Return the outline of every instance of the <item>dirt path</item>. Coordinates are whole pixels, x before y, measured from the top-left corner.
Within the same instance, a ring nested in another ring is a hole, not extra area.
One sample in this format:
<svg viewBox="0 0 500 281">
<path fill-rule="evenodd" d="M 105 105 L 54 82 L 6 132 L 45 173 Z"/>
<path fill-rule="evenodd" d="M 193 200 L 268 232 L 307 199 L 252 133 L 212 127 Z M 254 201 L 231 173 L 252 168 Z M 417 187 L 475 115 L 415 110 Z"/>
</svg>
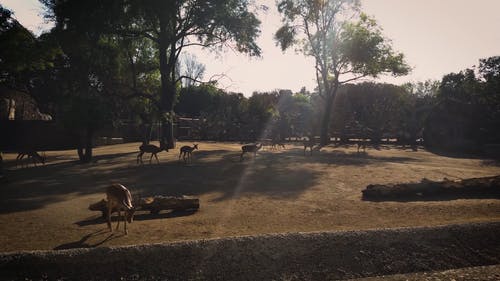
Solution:
<svg viewBox="0 0 500 281">
<path fill-rule="evenodd" d="M 240 145 L 235 143 L 214 143 L 202 142 L 194 153 L 194 163 L 186 165 L 178 160 L 178 150 L 159 153 L 160 164 L 151 164 L 136 165 L 138 142 L 95 148 L 95 163 L 78 165 L 75 151 L 47 152 L 48 162 L 44 167 L 15 168 L 15 154 L 4 154 L 9 182 L 0 185 L 0 252 L 22 250 L 40 250 L 137 244 L 270 233 L 371 229 L 383 227 L 428 226 L 468 222 L 500 221 L 500 198 L 443 200 L 404 202 L 370 202 L 361 200 L 361 190 L 371 183 L 390 183 L 416 181 L 426 178 L 436 180 L 500 175 L 500 165 L 481 159 L 455 158 L 441 156 L 422 150 L 415 152 L 393 147 L 383 147 L 379 150 L 367 149 L 366 153 L 356 153 L 355 147 L 327 147 L 312 156 L 303 156 L 302 147 L 290 145 L 284 150 L 262 150 L 255 159 L 248 154 L 243 162 L 239 162 Z M 112 182 L 120 182 L 127 186 L 137 195 L 192 195 L 200 198 L 201 206 L 199 212 L 192 214 L 161 213 L 157 216 L 139 212 L 130 228 L 128 236 L 118 234 L 110 235 L 100 215 L 87 209 L 88 205 L 102 199 L 105 186 Z M 190 143 L 179 142 L 178 147 Z"/>
</svg>

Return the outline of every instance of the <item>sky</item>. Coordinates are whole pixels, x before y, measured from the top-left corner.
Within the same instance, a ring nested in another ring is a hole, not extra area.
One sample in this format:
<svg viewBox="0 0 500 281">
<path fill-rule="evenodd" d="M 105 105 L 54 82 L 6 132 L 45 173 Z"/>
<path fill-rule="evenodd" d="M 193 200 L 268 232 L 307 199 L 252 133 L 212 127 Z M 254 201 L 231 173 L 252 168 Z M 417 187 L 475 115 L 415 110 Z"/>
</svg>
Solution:
<svg viewBox="0 0 500 281">
<path fill-rule="evenodd" d="M 479 59 L 500 54 L 500 0 L 494 0 L 374 0 L 362 0 L 363 11 L 374 17 L 382 28 L 385 36 L 391 40 L 394 49 L 405 54 L 407 62 L 413 69 L 411 74 L 403 77 L 395 78 L 383 76 L 376 81 L 398 84 L 422 81 L 429 79 L 440 80 L 443 75 L 478 65 Z M 261 35 L 258 40 L 262 53 L 262 58 L 249 58 L 242 54 L 229 50 L 219 54 L 197 50 L 190 50 L 206 68 L 205 80 L 220 73 L 226 76 L 220 79 L 219 86 L 229 91 L 241 92 L 248 96 L 255 91 L 271 91 L 277 89 L 290 89 L 297 92 L 303 86 L 312 91 L 316 85 L 312 58 L 290 50 L 283 53 L 273 40 L 274 33 L 280 27 L 280 17 L 276 9 L 274 0 L 256 0 L 270 7 L 268 13 L 261 13 Z M 26 27 L 37 34 L 50 27 L 50 23 L 45 23 L 41 15 L 43 7 L 35 0 L 0 0 L 0 4 L 12 10 L 17 20 Z"/>
</svg>

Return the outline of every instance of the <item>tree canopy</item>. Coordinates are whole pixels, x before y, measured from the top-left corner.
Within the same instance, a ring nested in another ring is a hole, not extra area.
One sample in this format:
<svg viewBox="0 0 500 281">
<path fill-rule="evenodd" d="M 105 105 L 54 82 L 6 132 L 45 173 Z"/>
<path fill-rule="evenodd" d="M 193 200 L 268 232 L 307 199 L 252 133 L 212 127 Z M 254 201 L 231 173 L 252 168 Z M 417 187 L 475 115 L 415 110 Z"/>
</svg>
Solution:
<svg viewBox="0 0 500 281">
<path fill-rule="evenodd" d="M 172 124 L 173 112 L 180 81 L 192 77 L 178 76 L 178 69 L 180 55 L 185 48 L 192 46 L 219 49 L 226 47 L 254 56 L 260 55 L 260 49 L 255 41 L 259 33 L 260 22 L 250 9 L 248 0 L 213 0 L 209 1 L 191 0 L 184 1 L 138 0 L 83 1 L 69 0 L 60 1 L 52 0 L 40 0 L 48 7 L 50 12 L 48 16 L 54 18 L 59 29 L 85 33 L 89 30 L 95 30 L 109 36 L 132 40 L 150 40 L 159 64 L 160 82 L 159 96 L 148 94 L 135 89 L 135 95 L 139 97 L 146 97 L 155 100 L 165 124 L 163 140 L 167 142 L 170 148 L 174 145 Z M 137 58 L 132 57 L 132 61 Z"/>
<path fill-rule="evenodd" d="M 323 97 L 325 106 L 323 113 L 321 128 L 321 144 L 325 145 L 328 141 L 328 132 L 333 103 L 338 89 L 340 85 L 369 76 L 375 77 L 383 73 L 390 73 L 394 75 L 406 75 L 410 69 L 405 62 L 403 54 L 395 52 L 387 39 L 383 37 L 381 30 L 375 20 L 360 12 L 360 2 L 356 0 L 329 0 L 325 1 L 303 0 L 280 0 L 278 4 L 278 9 L 282 16 L 283 26 L 278 29 L 275 36 L 277 42 L 284 51 L 294 45 L 307 55 L 314 57 L 319 94 Z"/>
</svg>

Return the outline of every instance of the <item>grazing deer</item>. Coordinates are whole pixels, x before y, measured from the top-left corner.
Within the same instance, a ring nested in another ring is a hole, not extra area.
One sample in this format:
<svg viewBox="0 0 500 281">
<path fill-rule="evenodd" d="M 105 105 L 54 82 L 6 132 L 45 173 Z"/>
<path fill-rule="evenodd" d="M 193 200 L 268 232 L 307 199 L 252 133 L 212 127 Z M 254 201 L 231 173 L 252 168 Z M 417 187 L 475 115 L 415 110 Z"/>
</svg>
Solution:
<svg viewBox="0 0 500 281">
<path fill-rule="evenodd" d="M 43 164 L 45 164 L 46 158 L 45 156 L 42 156 L 35 151 L 31 150 L 26 150 L 18 153 L 18 155 L 16 158 L 16 165 L 17 167 L 20 162 L 23 167 L 23 163 L 21 162 L 24 157 L 27 156 L 27 167 L 29 164 L 29 159 L 31 158 L 33 162 L 34 166 L 36 166 L 36 163 L 39 162 Z"/>
<path fill-rule="evenodd" d="M 132 224 L 135 211 L 135 209 L 132 204 L 132 197 L 130 191 L 124 186 L 116 183 L 106 188 L 107 206 L 107 223 L 110 231 L 113 232 L 111 224 L 111 214 L 113 210 L 118 210 L 118 222 L 116 228 L 118 230 L 121 217 L 121 210 L 124 210 L 124 214 L 123 218 L 124 222 L 124 230 L 125 234 L 128 234 L 127 225 L 127 221 Z"/>
<path fill-rule="evenodd" d="M 242 148 L 242 152 L 240 156 L 240 161 L 244 160 L 243 159 L 243 155 L 248 152 L 252 152 L 254 153 L 254 157 L 256 157 L 256 154 L 258 150 L 262 148 L 262 143 L 258 143 L 260 144 L 250 144 L 244 145 L 240 148 Z"/>
<path fill-rule="evenodd" d="M 180 148 L 179 161 L 181 157 L 181 155 L 183 155 L 183 159 L 186 164 L 186 155 L 188 161 L 191 160 L 192 162 L 192 151 L 198 149 L 198 145 L 196 144 L 194 144 L 193 147 L 188 146 L 184 146 Z"/>
<path fill-rule="evenodd" d="M 279 149 L 280 145 L 284 150 L 285 148 L 285 146 L 283 142 L 277 139 L 273 139 L 271 142 L 271 145 L 272 149 Z"/>
<path fill-rule="evenodd" d="M 164 150 L 168 152 L 168 148 L 166 146 L 164 142 L 160 142 L 160 147 L 157 146 L 152 144 L 144 144 L 139 147 L 140 151 L 137 157 L 137 163 L 143 163 L 142 158 L 143 154 L 146 153 L 151 153 L 150 161 L 150 165 L 153 157 L 153 155 L 156 159 L 158 164 L 159 164 L 159 159 L 158 161 L 157 153 L 158 153 Z"/>
<path fill-rule="evenodd" d="M 309 146 L 310 149 L 310 154 L 311 156 L 313 152 L 313 148 L 315 144 L 315 142 L 314 137 L 309 137 L 309 139 L 303 139 L 304 153 L 305 156 L 306 152 L 306 151 Z"/>
</svg>

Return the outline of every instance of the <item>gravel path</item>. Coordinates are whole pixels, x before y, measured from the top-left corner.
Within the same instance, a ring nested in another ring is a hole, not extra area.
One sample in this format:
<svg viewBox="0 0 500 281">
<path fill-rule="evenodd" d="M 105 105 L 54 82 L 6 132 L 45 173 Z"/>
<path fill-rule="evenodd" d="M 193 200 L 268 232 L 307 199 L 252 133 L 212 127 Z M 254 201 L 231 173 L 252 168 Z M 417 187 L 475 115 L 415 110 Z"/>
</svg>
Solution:
<svg viewBox="0 0 500 281">
<path fill-rule="evenodd" d="M 481 270 L 480 266 L 500 264 L 500 222 L 427 227 L 384 229 L 364 231 L 297 233 L 252 236 L 136 246 L 83 249 L 5 253 L 0 254 L 0 279 L 7 280 L 43 279 L 100 280 L 107 279 L 140 280 L 332 280 L 435 271 L 472 267 Z M 438 276 L 445 273 L 433 273 L 428 277 Z M 393 276 L 386 280 L 400 280 Z M 475 269 L 470 269 L 471 274 L 475 275 Z M 415 280 L 420 280 L 416 274 Z"/>
<path fill-rule="evenodd" d="M 350 281 L 394 281 L 398 280 L 413 281 L 480 281 L 496 281 L 500 280 L 500 265 L 493 265 L 491 266 L 484 266 L 472 267 L 448 270 L 443 271 L 403 274 L 398 274 L 394 275 L 373 277 L 354 279 L 350 279 Z"/>
</svg>

